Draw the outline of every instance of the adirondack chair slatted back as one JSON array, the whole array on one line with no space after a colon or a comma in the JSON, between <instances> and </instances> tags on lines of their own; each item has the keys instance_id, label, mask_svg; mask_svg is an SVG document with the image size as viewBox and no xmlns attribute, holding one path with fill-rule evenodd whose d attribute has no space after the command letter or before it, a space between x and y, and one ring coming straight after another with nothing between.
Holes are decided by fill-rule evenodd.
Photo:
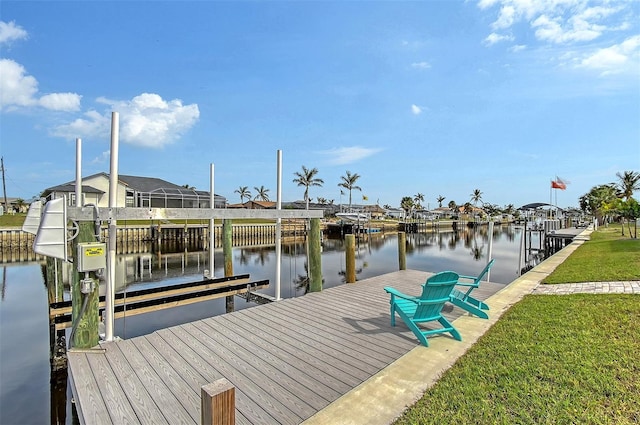
<instances>
[{"instance_id":1,"label":"adirondack chair slatted back","mask_svg":"<svg viewBox=\"0 0 640 425\"><path fill-rule=\"evenodd\" d=\"M489 307L486 303L471 296L472 291L476 288L478 288L481 282L485 277L494 263L495 259L491 259L478 276L470 276L460 275L458 284L459 286L468 288L465 292L454 288L451 293L450 300L453 304L480 318L488 319L488 315L485 310L489 310Z\"/></svg>"},{"instance_id":2,"label":"adirondack chair slatted back","mask_svg":"<svg viewBox=\"0 0 640 425\"><path fill-rule=\"evenodd\" d=\"M458 281L458 273L448 271L436 274L427 279L426 283L422 285L423 288L419 304L413 317L414 321L430 321L440 316L444 304L449 301L451 291Z\"/></svg>"},{"instance_id":3,"label":"adirondack chair slatted back","mask_svg":"<svg viewBox=\"0 0 640 425\"><path fill-rule=\"evenodd\" d=\"M496 259L491 259L487 264L480 274L475 278L473 282L475 286L479 286L480 282L488 272L492 266L495 260Z\"/></svg>"}]
</instances>

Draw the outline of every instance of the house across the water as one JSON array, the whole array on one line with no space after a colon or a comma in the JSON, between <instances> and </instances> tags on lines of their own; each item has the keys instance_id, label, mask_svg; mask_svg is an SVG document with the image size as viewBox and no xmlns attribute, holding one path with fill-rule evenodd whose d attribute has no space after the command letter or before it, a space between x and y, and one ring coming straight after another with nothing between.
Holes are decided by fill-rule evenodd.
<instances>
[{"instance_id":1,"label":"house across the water","mask_svg":"<svg viewBox=\"0 0 640 425\"><path fill-rule=\"evenodd\" d=\"M126 175L118 175L117 205L125 207L179 208L210 208L210 193L179 185L157 178ZM99 173L82 178L82 200L81 205L93 204L99 207L108 207L109 201L109 173ZM48 199L55 199L66 195L69 205L75 205L75 181L62 184L45 189L41 196ZM226 208L226 198L220 195L214 195L214 208Z\"/></svg>"}]
</instances>

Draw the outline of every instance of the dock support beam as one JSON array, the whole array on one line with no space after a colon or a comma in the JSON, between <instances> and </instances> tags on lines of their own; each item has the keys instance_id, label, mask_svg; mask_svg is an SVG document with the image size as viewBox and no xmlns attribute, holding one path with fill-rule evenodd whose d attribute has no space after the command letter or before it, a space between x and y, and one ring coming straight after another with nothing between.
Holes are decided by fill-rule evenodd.
<instances>
[{"instance_id":1,"label":"dock support beam","mask_svg":"<svg viewBox=\"0 0 640 425\"><path fill-rule=\"evenodd\" d=\"M227 379L222 378L214 382L206 385L201 388L201 425L235 425L235 388Z\"/></svg>"},{"instance_id":2,"label":"dock support beam","mask_svg":"<svg viewBox=\"0 0 640 425\"><path fill-rule=\"evenodd\" d=\"M322 279L321 256L321 232L320 219L314 218L310 220L310 229L308 238L309 264L310 283L309 292L318 292L322 291Z\"/></svg>"}]
</instances>

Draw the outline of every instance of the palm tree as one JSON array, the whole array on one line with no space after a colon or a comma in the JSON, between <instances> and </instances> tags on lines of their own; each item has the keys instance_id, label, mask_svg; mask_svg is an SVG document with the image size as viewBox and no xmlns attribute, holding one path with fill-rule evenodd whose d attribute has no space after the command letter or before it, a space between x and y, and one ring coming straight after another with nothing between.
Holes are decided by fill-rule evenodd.
<instances>
[{"instance_id":1,"label":"palm tree","mask_svg":"<svg viewBox=\"0 0 640 425\"><path fill-rule=\"evenodd\" d=\"M304 198L306 203L306 209L309 210L309 187L313 186L317 186L321 187L324 182L322 179L315 177L318 172L317 168L307 169L303 164L302 168L302 172L296 172L293 174L297 177L292 181L299 186L305 186Z\"/></svg>"},{"instance_id":2,"label":"palm tree","mask_svg":"<svg viewBox=\"0 0 640 425\"><path fill-rule=\"evenodd\" d=\"M622 173L615 173L619 180L618 185L622 193L622 196L627 200L633 196L634 191L640 190L640 173L632 171L625 171Z\"/></svg>"},{"instance_id":3,"label":"palm tree","mask_svg":"<svg viewBox=\"0 0 640 425\"><path fill-rule=\"evenodd\" d=\"M448 203L448 207L450 208L451 212L456 214L460 211L458 211L458 207L455 201L454 202L453 200Z\"/></svg>"},{"instance_id":4,"label":"palm tree","mask_svg":"<svg viewBox=\"0 0 640 425\"><path fill-rule=\"evenodd\" d=\"M401 199L400 207L407 213L407 216L409 216L415 205L414 204L414 200L410 196L406 196Z\"/></svg>"},{"instance_id":5,"label":"palm tree","mask_svg":"<svg viewBox=\"0 0 640 425\"><path fill-rule=\"evenodd\" d=\"M18 208L18 212L23 212L23 209L26 204L23 198L17 198L15 202L16 207Z\"/></svg>"},{"instance_id":6,"label":"palm tree","mask_svg":"<svg viewBox=\"0 0 640 425\"><path fill-rule=\"evenodd\" d=\"M482 194L483 194L479 189L475 189L471 195L471 200L473 203L476 207L478 202L482 202Z\"/></svg>"},{"instance_id":7,"label":"palm tree","mask_svg":"<svg viewBox=\"0 0 640 425\"><path fill-rule=\"evenodd\" d=\"M362 191L361 187L357 186L356 183L361 176L357 173L351 174L350 171L346 171L346 175L341 177L342 181L337 186L342 187L349 191L349 210L351 210L352 202L352 190L357 190Z\"/></svg>"},{"instance_id":8,"label":"palm tree","mask_svg":"<svg viewBox=\"0 0 640 425\"><path fill-rule=\"evenodd\" d=\"M383 208L387 210L392 209L392 208L389 204L385 204L384 203Z\"/></svg>"},{"instance_id":9,"label":"palm tree","mask_svg":"<svg viewBox=\"0 0 640 425\"><path fill-rule=\"evenodd\" d=\"M472 206L470 202L468 202L464 204L464 210L463 210L465 214L470 214L474 211L473 210Z\"/></svg>"},{"instance_id":10,"label":"palm tree","mask_svg":"<svg viewBox=\"0 0 640 425\"><path fill-rule=\"evenodd\" d=\"M440 195L437 197L437 201L439 205L439 207L442 207L442 203L446 198L444 196Z\"/></svg>"},{"instance_id":11,"label":"palm tree","mask_svg":"<svg viewBox=\"0 0 640 425\"><path fill-rule=\"evenodd\" d=\"M609 210L609 206L613 204L615 200L619 198L619 192L615 183L611 183L595 186L588 193L583 195L579 199L580 208L586 213L594 215L600 224L603 224L605 216Z\"/></svg>"},{"instance_id":12,"label":"palm tree","mask_svg":"<svg viewBox=\"0 0 640 425\"><path fill-rule=\"evenodd\" d=\"M254 187L257 193L256 194L254 198L254 200L268 201L270 200L268 195L269 189L265 188L263 185L258 188L259 187Z\"/></svg>"},{"instance_id":13,"label":"palm tree","mask_svg":"<svg viewBox=\"0 0 640 425\"><path fill-rule=\"evenodd\" d=\"M424 194L420 193L417 193L414 197L415 204L415 208L418 209L422 209L422 203L424 200Z\"/></svg>"},{"instance_id":14,"label":"palm tree","mask_svg":"<svg viewBox=\"0 0 640 425\"><path fill-rule=\"evenodd\" d=\"M240 186L239 188L234 191L234 193L238 193L240 195L241 203L245 202L244 201L244 198L251 199L251 194L247 186Z\"/></svg>"}]
</instances>

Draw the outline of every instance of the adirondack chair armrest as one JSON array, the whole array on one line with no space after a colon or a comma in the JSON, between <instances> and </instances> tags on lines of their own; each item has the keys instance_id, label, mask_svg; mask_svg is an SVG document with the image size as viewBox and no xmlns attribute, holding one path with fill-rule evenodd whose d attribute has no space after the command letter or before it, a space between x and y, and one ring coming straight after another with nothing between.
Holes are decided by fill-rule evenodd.
<instances>
[{"instance_id":1,"label":"adirondack chair armrest","mask_svg":"<svg viewBox=\"0 0 640 425\"><path fill-rule=\"evenodd\" d=\"M461 279L465 279L474 280L478 277L476 276L471 276L463 275L459 275L460 280Z\"/></svg>"},{"instance_id":2,"label":"adirondack chair armrest","mask_svg":"<svg viewBox=\"0 0 640 425\"><path fill-rule=\"evenodd\" d=\"M384 290L388 293L394 296L408 300L416 302L418 301L416 297L405 294L391 287L385 287Z\"/></svg>"},{"instance_id":3,"label":"adirondack chair armrest","mask_svg":"<svg viewBox=\"0 0 640 425\"><path fill-rule=\"evenodd\" d=\"M472 276L459 275L459 279L467 279L473 281L471 282L463 282L459 280L458 281L456 285L463 286L479 286L477 285L479 284L475 283L476 277Z\"/></svg>"}]
</instances>

